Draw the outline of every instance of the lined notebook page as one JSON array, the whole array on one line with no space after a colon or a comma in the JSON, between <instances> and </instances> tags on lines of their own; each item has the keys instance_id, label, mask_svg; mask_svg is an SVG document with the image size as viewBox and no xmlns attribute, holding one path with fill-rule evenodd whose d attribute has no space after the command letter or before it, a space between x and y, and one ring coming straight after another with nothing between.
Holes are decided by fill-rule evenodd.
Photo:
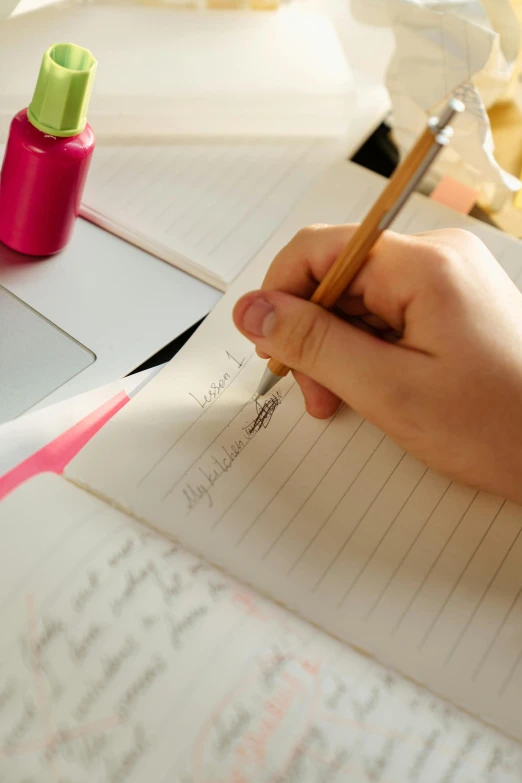
<instances>
[{"instance_id":1,"label":"lined notebook page","mask_svg":"<svg viewBox=\"0 0 522 783\"><path fill-rule=\"evenodd\" d=\"M341 154L340 143L313 140L304 142L268 143L198 144L154 146L97 147L80 213L86 218L189 273L222 290L239 274L281 223L299 198L329 163Z\"/></svg>"},{"instance_id":2,"label":"lined notebook page","mask_svg":"<svg viewBox=\"0 0 522 783\"><path fill-rule=\"evenodd\" d=\"M312 783L320 781L441 781L451 770L454 783L465 783L469 769L477 779L518 783L522 766L521 747L450 709L426 692L326 636L89 495L54 476L41 476L22 487L0 506L0 529L10 542L10 556L0 574L2 637L0 641L0 779L12 783L27 781L129 783L151 779L159 783L239 780L269 783L278 780Z\"/></svg>"},{"instance_id":3,"label":"lined notebook page","mask_svg":"<svg viewBox=\"0 0 522 783\"><path fill-rule=\"evenodd\" d=\"M345 408L327 423L307 417L299 389L288 376L261 410L250 399L265 365L231 323L230 311L240 292L256 287L276 250L303 224L358 219L383 185L380 179L350 163L329 171L178 357L96 437L71 465L70 477L91 486L179 539L183 543L345 641L366 650L445 697L522 739L522 508L450 483L407 455L377 428ZM410 232L460 222L482 235L515 281L522 271L519 243L417 196L403 213L399 227ZM103 466L111 454L111 471Z\"/></svg>"}]
</instances>

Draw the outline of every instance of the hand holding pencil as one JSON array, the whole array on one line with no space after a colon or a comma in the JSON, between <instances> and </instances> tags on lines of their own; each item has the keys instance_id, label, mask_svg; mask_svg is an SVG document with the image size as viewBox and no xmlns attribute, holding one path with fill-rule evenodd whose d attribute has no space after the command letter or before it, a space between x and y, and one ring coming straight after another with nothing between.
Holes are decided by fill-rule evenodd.
<instances>
[{"instance_id":1,"label":"hand holding pencil","mask_svg":"<svg viewBox=\"0 0 522 783\"><path fill-rule=\"evenodd\" d=\"M522 502L522 296L478 237L460 230L441 230L412 237L386 232L365 259L351 283L336 291L334 313L315 303L312 297L346 247L352 246L360 226L324 226L304 230L278 254L267 274L261 290L247 294L235 305L234 320L241 332L254 343L261 357L273 356L285 367L291 367L304 395L308 413L321 419L334 415L341 401L378 427L426 465L456 480ZM360 329L350 322L355 316L369 326L373 333ZM395 341L381 340L379 334L399 336Z\"/></svg>"},{"instance_id":2,"label":"hand holding pencil","mask_svg":"<svg viewBox=\"0 0 522 783\"><path fill-rule=\"evenodd\" d=\"M371 210L353 235L311 297L312 302L328 309L334 306L344 290L352 281L367 259L370 252L386 229L391 225L411 194L427 172L439 153L448 143L451 137L450 123L456 114L464 110L463 104L455 99L451 99L439 118L434 116L404 161L398 168ZM290 369L276 359L271 359L254 397L256 399L267 394Z\"/></svg>"}]
</instances>

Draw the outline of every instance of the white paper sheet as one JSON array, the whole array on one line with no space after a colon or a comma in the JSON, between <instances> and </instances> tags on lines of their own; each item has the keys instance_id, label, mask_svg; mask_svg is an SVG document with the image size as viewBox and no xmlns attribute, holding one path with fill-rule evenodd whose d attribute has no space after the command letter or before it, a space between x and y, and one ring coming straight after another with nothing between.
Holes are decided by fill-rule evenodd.
<instances>
[{"instance_id":1,"label":"white paper sheet","mask_svg":"<svg viewBox=\"0 0 522 783\"><path fill-rule=\"evenodd\" d=\"M360 219L382 188L382 179L350 163L330 169L173 362L90 443L66 473L170 534L189 547L341 639L366 650L449 699L521 738L522 644L519 629L522 615L522 509L501 500L451 484L407 455L375 427L345 408L327 423L306 416L301 394L289 376L260 411L250 399L265 365L231 323L230 311L239 293L257 287L272 256L302 224ZM460 224L483 237L511 277L520 285L522 268L519 244L497 231L418 196L410 201L394 227L407 233ZM110 453L111 471L101 466Z\"/></svg>"}]
</instances>

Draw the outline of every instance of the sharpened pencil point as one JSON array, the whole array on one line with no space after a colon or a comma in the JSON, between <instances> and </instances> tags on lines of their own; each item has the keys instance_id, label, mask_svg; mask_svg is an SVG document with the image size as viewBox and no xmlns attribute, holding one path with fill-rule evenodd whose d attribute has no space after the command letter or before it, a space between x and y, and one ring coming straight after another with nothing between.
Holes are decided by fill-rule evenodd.
<instances>
[{"instance_id":1,"label":"sharpened pencil point","mask_svg":"<svg viewBox=\"0 0 522 783\"><path fill-rule=\"evenodd\" d=\"M282 378L271 372L267 366L264 373L256 393L256 398L263 397L267 395L271 390Z\"/></svg>"},{"instance_id":2,"label":"sharpened pencil point","mask_svg":"<svg viewBox=\"0 0 522 783\"><path fill-rule=\"evenodd\" d=\"M256 402L259 399L260 395L260 394L256 392L252 397L252 401Z\"/></svg>"}]
</instances>

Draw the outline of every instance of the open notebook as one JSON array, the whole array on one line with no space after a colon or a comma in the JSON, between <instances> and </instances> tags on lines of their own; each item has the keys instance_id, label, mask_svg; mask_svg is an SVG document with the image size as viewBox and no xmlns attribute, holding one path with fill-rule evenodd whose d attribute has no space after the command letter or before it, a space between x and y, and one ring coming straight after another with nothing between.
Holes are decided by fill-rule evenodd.
<instances>
[{"instance_id":1,"label":"open notebook","mask_svg":"<svg viewBox=\"0 0 522 783\"><path fill-rule=\"evenodd\" d=\"M272 256L303 224L359 219L382 186L380 178L351 164L341 164L322 178L179 354L73 461L63 477L40 475L7 498L0 508L0 521L9 549L0 577L3 630L0 640L0 768L5 780L139 781L153 779L161 783L412 781L440 783L521 781L522 748L398 675L397 671L518 739L522 740L522 508L451 483L420 465L371 424L345 408L326 423L309 418L291 376L260 408L250 400L264 365L231 323L230 311L239 293L258 285ZM419 197L412 198L396 228L412 232L443 225L467 225L484 238L515 282L522 274L519 244L499 233Z\"/></svg>"},{"instance_id":2,"label":"open notebook","mask_svg":"<svg viewBox=\"0 0 522 783\"><path fill-rule=\"evenodd\" d=\"M156 256L223 291L256 254L311 184L336 157L340 158L343 151L341 142L314 139L305 141L213 143L172 144L161 146L100 146L96 150L81 208L84 217Z\"/></svg>"}]
</instances>

